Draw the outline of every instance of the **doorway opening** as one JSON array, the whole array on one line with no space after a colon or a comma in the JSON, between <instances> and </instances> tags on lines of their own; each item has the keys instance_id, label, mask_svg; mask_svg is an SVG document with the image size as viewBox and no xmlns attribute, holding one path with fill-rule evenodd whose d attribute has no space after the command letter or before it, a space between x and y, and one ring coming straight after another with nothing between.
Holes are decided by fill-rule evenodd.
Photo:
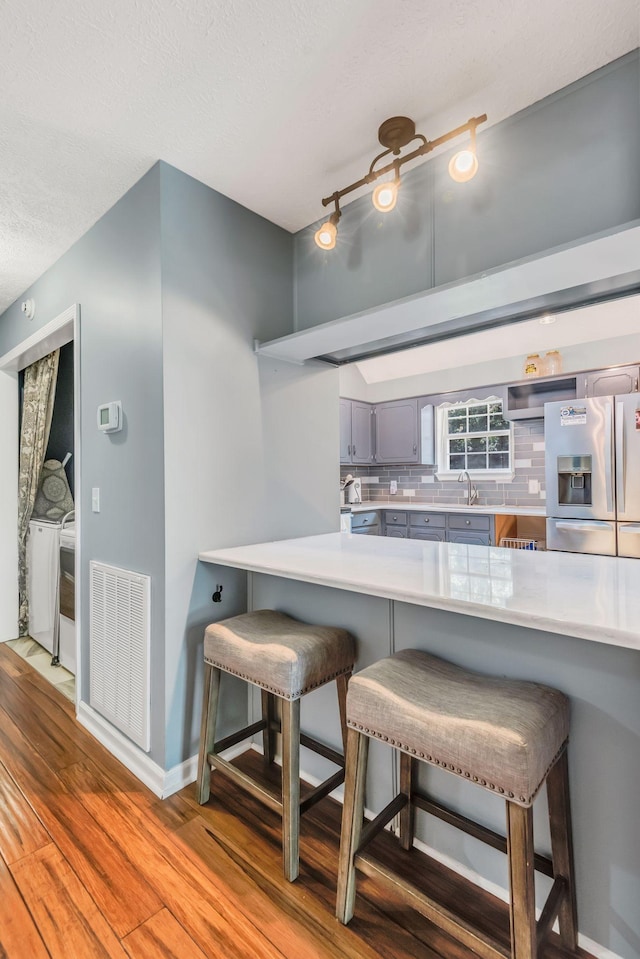
<instances>
[{"instance_id":1,"label":"doorway opening","mask_svg":"<svg viewBox=\"0 0 640 959\"><path fill-rule=\"evenodd\" d=\"M79 308L75 304L0 359L0 397L7 412L0 427L0 491L0 527L4 532L0 540L0 640L8 643L40 673L70 698L80 702L79 683L72 678L80 675L80 534L81 515L74 505L80 503L80 425ZM30 607L28 636L19 636L18 567L18 457L22 405L21 390L22 371L56 350L60 351L51 426L27 537L28 585Z\"/></svg>"}]
</instances>

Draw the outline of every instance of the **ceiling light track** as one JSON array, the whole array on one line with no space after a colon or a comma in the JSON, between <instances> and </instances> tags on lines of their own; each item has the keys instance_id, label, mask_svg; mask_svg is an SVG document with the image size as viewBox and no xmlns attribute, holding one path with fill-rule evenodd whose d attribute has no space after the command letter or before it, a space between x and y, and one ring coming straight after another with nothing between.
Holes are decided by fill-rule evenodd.
<instances>
[{"instance_id":1,"label":"ceiling light track","mask_svg":"<svg viewBox=\"0 0 640 959\"><path fill-rule=\"evenodd\" d=\"M340 201L343 197L378 180L387 174L393 173L393 179L381 182L373 192L372 198L375 208L380 212L389 212L395 207L401 183L400 170L404 164L427 154L448 142L466 134L470 137L468 146L454 155L449 164L449 174L457 182L466 182L474 176L478 168L476 149L476 128L487 120L487 114L470 119L464 124L429 142L422 134L416 133L414 121L406 117L392 117L382 123L378 131L378 140L386 149L374 158L367 174L360 179L327 197L322 199L323 206L334 204L335 209L329 218L315 233L315 242L321 249L330 250L336 246L338 222L341 216ZM415 140L421 141L419 146L402 156L400 151ZM377 169L377 163L392 154L395 158Z\"/></svg>"}]
</instances>

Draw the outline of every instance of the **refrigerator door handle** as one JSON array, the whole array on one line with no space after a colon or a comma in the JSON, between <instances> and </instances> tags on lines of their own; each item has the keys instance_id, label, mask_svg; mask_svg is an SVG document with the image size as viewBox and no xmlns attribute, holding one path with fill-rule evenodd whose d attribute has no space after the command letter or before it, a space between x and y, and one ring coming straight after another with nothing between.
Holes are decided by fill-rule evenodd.
<instances>
[{"instance_id":1,"label":"refrigerator door handle","mask_svg":"<svg viewBox=\"0 0 640 959\"><path fill-rule=\"evenodd\" d=\"M555 528L559 530L589 532L602 529L611 529L611 523L603 521L567 521L566 522L556 521Z\"/></svg>"},{"instance_id":2,"label":"refrigerator door handle","mask_svg":"<svg viewBox=\"0 0 640 959\"><path fill-rule=\"evenodd\" d=\"M618 528L618 532L627 534L627 533L636 535L640 534L640 524L619 524Z\"/></svg>"},{"instance_id":3,"label":"refrigerator door handle","mask_svg":"<svg viewBox=\"0 0 640 959\"><path fill-rule=\"evenodd\" d=\"M616 402L616 464L617 468L616 481L616 491L618 515L624 513L625 509L625 487L626 477L625 448L624 421L624 404L621 402Z\"/></svg>"},{"instance_id":4,"label":"refrigerator door handle","mask_svg":"<svg viewBox=\"0 0 640 959\"><path fill-rule=\"evenodd\" d=\"M614 508L613 501L613 460L614 454L612 442L613 438L612 433L613 408L611 404L606 404L605 429L605 477L606 499L606 507L608 513L613 513Z\"/></svg>"}]
</instances>

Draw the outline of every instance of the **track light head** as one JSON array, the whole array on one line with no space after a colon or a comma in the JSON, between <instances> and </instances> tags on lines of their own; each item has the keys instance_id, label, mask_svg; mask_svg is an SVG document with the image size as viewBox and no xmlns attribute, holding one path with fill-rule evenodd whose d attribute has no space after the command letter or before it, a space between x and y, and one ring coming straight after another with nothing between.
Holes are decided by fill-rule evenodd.
<instances>
[{"instance_id":1,"label":"track light head","mask_svg":"<svg viewBox=\"0 0 640 959\"><path fill-rule=\"evenodd\" d=\"M393 181L380 183L374 190L372 196L372 201L375 208L380 212L385 213L394 209L396 205L400 183L399 178Z\"/></svg>"},{"instance_id":2,"label":"track light head","mask_svg":"<svg viewBox=\"0 0 640 959\"><path fill-rule=\"evenodd\" d=\"M468 148L454 154L449 163L449 174L454 181L459 182L466 182L474 177L478 169L478 161L474 150Z\"/></svg>"},{"instance_id":3,"label":"track light head","mask_svg":"<svg viewBox=\"0 0 640 959\"><path fill-rule=\"evenodd\" d=\"M336 202L336 210L319 228L314 235L315 244L321 249L326 250L331 250L335 248L337 236L337 225L340 218L341 214L337 201Z\"/></svg>"}]
</instances>

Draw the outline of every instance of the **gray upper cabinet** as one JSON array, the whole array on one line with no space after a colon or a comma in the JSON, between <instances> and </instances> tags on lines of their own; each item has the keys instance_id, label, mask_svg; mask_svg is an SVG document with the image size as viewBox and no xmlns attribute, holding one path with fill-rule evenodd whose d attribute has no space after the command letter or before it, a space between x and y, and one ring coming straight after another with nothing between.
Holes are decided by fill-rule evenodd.
<instances>
[{"instance_id":1,"label":"gray upper cabinet","mask_svg":"<svg viewBox=\"0 0 640 959\"><path fill-rule=\"evenodd\" d=\"M370 465L373 461L373 409L371 405L363 402L340 398L340 464Z\"/></svg>"},{"instance_id":2,"label":"gray upper cabinet","mask_svg":"<svg viewBox=\"0 0 640 959\"><path fill-rule=\"evenodd\" d=\"M340 410L340 463L351 463L351 436L352 430L351 413L352 401L341 397L339 406Z\"/></svg>"},{"instance_id":3,"label":"gray upper cabinet","mask_svg":"<svg viewBox=\"0 0 640 959\"><path fill-rule=\"evenodd\" d=\"M585 374L583 388L585 397L595 397L633 393L638 391L639 383L640 367L636 366L620 367Z\"/></svg>"},{"instance_id":4,"label":"gray upper cabinet","mask_svg":"<svg viewBox=\"0 0 640 959\"><path fill-rule=\"evenodd\" d=\"M403 464L419 462L418 405L417 399L410 399L377 404L375 408L375 463Z\"/></svg>"},{"instance_id":5,"label":"gray upper cabinet","mask_svg":"<svg viewBox=\"0 0 640 959\"><path fill-rule=\"evenodd\" d=\"M373 410L370 404L352 401L352 405L351 462L355 464L371 464L373 460Z\"/></svg>"}]
</instances>

